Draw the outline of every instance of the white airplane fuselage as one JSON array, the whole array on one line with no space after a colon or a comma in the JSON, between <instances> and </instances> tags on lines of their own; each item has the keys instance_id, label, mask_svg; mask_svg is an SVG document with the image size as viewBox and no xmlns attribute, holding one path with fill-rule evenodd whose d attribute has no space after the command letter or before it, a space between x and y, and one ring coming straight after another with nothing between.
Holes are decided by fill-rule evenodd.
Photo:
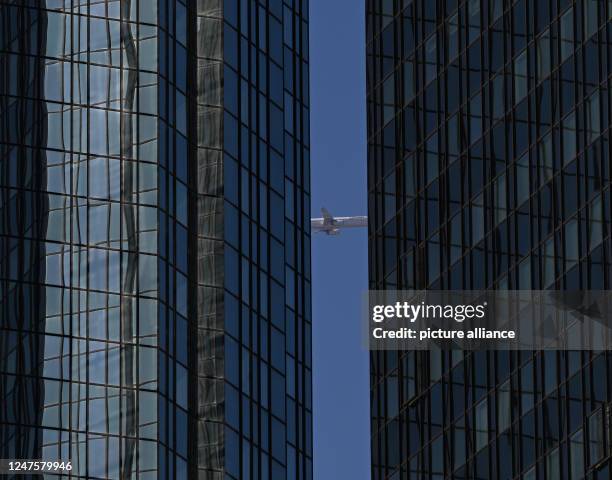
<instances>
[{"instance_id":1,"label":"white airplane fuselage","mask_svg":"<svg viewBox=\"0 0 612 480\"><path fill-rule=\"evenodd\" d=\"M338 235L341 229L367 227L368 223L367 216L357 216L353 217L332 217L331 219L325 218L313 218L311 221L311 229L313 233L319 232L323 232L329 235Z\"/></svg>"}]
</instances>

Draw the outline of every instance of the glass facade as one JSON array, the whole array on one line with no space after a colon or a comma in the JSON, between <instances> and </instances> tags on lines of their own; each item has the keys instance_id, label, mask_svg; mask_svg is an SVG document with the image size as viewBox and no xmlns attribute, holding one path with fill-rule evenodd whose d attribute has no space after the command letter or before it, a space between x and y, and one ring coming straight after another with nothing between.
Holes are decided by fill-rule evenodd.
<instances>
[{"instance_id":1,"label":"glass facade","mask_svg":"<svg viewBox=\"0 0 612 480\"><path fill-rule=\"evenodd\" d=\"M527 289L592 290L612 288L612 260L610 174L610 125L612 73L612 3L603 1L541 0L367 0L367 66L370 289ZM610 478L612 356L605 352L488 352L436 351L424 352L371 352L372 476L376 479L424 478L543 479Z\"/></svg>"},{"instance_id":2,"label":"glass facade","mask_svg":"<svg viewBox=\"0 0 612 480\"><path fill-rule=\"evenodd\" d=\"M0 390L4 407L0 411L0 457L72 461L74 478L312 478L312 444L308 30L308 0L45 0L0 0Z\"/></svg>"}]
</instances>

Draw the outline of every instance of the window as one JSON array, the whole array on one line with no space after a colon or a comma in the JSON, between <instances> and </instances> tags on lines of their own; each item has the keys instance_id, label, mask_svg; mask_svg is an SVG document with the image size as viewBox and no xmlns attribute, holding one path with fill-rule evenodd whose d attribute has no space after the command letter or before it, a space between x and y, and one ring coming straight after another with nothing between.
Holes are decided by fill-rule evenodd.
<instances>
[{"instance_id":1,"label":"window","mask_svg":"<svg viewBox=\"0 0 612 480\"><path fill-rule=\"evenodd\" d=\"M568 271L579 261L578 228L578 222L574 217L565 225L564 230L565 256L565 270Z\"/></svg>"},{"instance_id":2,"label":"window","mask_svg":"<svg viewBox=\"0 0 612 480\"><path fill-rule=\"evenodd\" d=\"M574 47L574 27L573 23L574 19L574 11L572 6L561 18L560 23L561 56L561 63L565 60L573 53Z\"/></svg>"},{"instance_id":3,"label":"window","mask_svg":"<svg viewBox=\"0 0 612 480\"><path fill-rule=\"evenodd\" d=\"M140 24L138 30L139 35L138 44L138 68L152 71L156 71L158 66L158 60L157 55L158 51L157 40L158 36L157 27L144 25ZM134 69L137 65L133 65Z\"/></svg>"},{"instance_id":4,"label":"window","mask_svg":"<svg viewBox=\"0 0 612 480\"><path fill-rule=\"evenodd\" d=\"M71 26L72 16L67 17L66 15L54 12L46 12L47 22L47 39L45 44L46 48L45 54L50 57L60 58L65 55L65 48L70 49Z\"/></svg>"},{"instance_id":5,"label":"window","mask_svg":"<svg viewBox=\"0 0 612 480\"><path fill-rule=\"evenodd\" d=\"M383 83L382 89L383 105L383 123L385 124L392 119L395 114L395 78L392 73Z\"/></svg>"},{"instance_id":6,"label":"window","mask_svg":"<svg viewBox=\"0 0 612 480\"><path fill-rule=\"evenodd\" d=\"M120 151L120 116L119 112L101 110L99 109L90 109L90 118L89 127L90 151L92 154L111 155L119 155Z\"/></svg>"},{"instance_id":7,"label":"window","mask_svg":"<svg viewBox=\"0 0 612 480\"><path fill-rule=\"evenodd\" d=\"M286 434L285 426L279 421L276 418L272 417L272 453L274 457L280 460L285 461L286 449L286 444L285 440Z\"/></svg>"},{"instance_id":8,"label":"window","mask_svg":"<svg viewBox=\"0 0 612 480\"><path fill-rule=\"evenodd\" d=\"M501 433L508 429L511 423L511 410L510 387L510 380L501 385L497 394L497 414L498 432Z\"/></svg>"},{"instance_id":9,"label":"window","mask_svg":"<svg viewBox=\"0 0 612 480\"><path fill-rule=\"evenodd\" d=\"M553 162L552 139L552 135L550 132L538 145L540 168L540 184L541 186L545 184L553 178Z\"/></svg>"},{"instance_id":10,"label":"window","mask_svg":"<svg viewBox=\"0 0 612 480\"><path fill-rule=\"evenodd\" d=\"M413 25L413 20L412 15L413 5L409 5L406 9L404 13L403 26L402 31L404 43L404 55L410 54L414 49L415 43L415 39Z\"/></svg>"},{"instance_id":11,"label":"window","mask_svg":"<svg viewBox=\"0 0 612 480\"><path fill-rule=\"evenodd\" d=\"M472 215L472 245L476 245L484 236L484 200L482 194L477 197L473 201L471 209Z\"/></svg>"},{"instance_id":12,"label":"window","mask_svg":"<svg viewBox=\"0 0 612 480\"><path fill-rule=\"evenodd\" d=\"M601 244L603 236L602 219L602 199L601 195L598 195L589 206L589 229L588 233L589 237L589 251L591 251Z\"/></svg>"},{"instance_id":13,"label":"window","mask_svg":"<svg viewBox=\"0 0 612 480\"><path fill-rule=\"evenodd\" d=\"M576 155L576 127L575 112L573 112L562 120L562 130L563 152L563 159L564 165L566 165L573 160Z\"/></svg>"},{"instance_id":14,"label":"window","mask_svg":"<svg viewBox=\"0 0 612 480\"><path fill-rule=\"evenodd\" d=\"M382 5L383 28L384 28L393 21L394 10L393 5L393 0L382 0Z\"/></svg>"},{"instance_id":15,"label":"window","mask_svg":"<svg viewBox=\"0 0 612 480\"><path fill-rule=\"evenodd\" d=\"M604 452L604 435L603 412L601 408L590 416L588 423L589 429L589 439L590 465L595 465L603 458Z\"/></svg>"},{"instance_id":16,"label":"window","mask_svg":"<svg viewBox=\"0 0 612 480\"><path fill-rule=\"evenodd\" d=\"M570 480L581 480L584 476L584 439L583 430L580 429L570 437Z\"/></svg>"},{"instance_id":17,"label":"window","mask_svg":"<svg viewBox=\"0 0 612 480\"><path fill-rule=\"evenodd\" d=\"M527 152L516 162L517 188L517 205L519 206L523 203L528 200L530 193L530 177L529 156Z\"/></svg>"},{"instance_id":18,"label":"window","mask_svg":"<svg viewBox=\"0 0 612 480\"><path fill-rule=\"evenodd\" d=\"M482 98L481 94L477 94L471 99L470 104L470 143L476 142L482 135Z\"/></svg>"},{"instance_id":19,"label":"window","mask_svg":"<svg viewBox=\"0 0 612 480\"><path fill-rule=\"evenodd\" d=\"M404 193L408 199L413 198L416 193L417 186L416 181L418 177L417 164L415 161L414 155L411 154L406 157L404 161Z\"/></svg>"},{"instance_id":20,"label":"window","mask_svg":"<svg viewBox=\"0 0 612 480\"><path fill-rule=\"evenodd\" d=\"M585 102L586 116L586 124L587 144L592 143L599 135L601 130L600 127L600 105L599 92L595 91Z\"/></svg>"},{"instance_id":21,"label":"window","mask_svg":"<svg viewBox=\"0 0 612 480\"><path fill-rule=\"evenodd\" d=\"M270 102L269 107L270 138L270 145L280 152L282 152L283 148L284 134L284 118L283 111Z\"/></svg>"},{"instance_id":22,"label":"window","mask_svg":"<svg viewBox=\"0 0 612 480\"><path fill-rule=\"evenodd\" d=\"M540 82L549 75L551 66L550 49L550 32L548 28L537 40L536 49L537 71L537 76L538 82Z\"/></svg>"},{"instance_id":23,"label":"window","mask_svg":"<svg viewBox=\"0 0 612 480\"><path fill-rule=\"evenodd\" d=\"M555 351L549 351L544 351L545 378L545 394L547 395L557 388L558 388L557 367L557 355Z\"/></svg>"},{"instance_id":24,"label":"window","mask_svg":"<svg viewBox=\"0 0 612 480\"><path fill-rule=\"evenodd\" d=\"M430 381L432 384L441 378L442 374L442 362L441 353L434 344L431 350L430 349L429 356ZM432 392L433 395L433 389Z\"/></svg>"},{"instance_id":25,"label":"window","mask_svg":"<svg viewBox=\"0 0 612 480\"><path fill-rule=\"evenodd\" d=\"M425 74L425 83L427 84L436 77L437 73L437 41L436 34L434 34L426 41L425 48Z\"/></svg>"},{"instance_id":26,"label":"window","mask_svg":"<svg viewBox=\"0 0 612 480\"><path fill-rule=\"evenodd\" d=\"M412 100L416 93L414 73L414 65L412 60L409 60L404 63L404 103L407 104Z\"/></svg>"},{"instance_id":27,"label":"window","mask_svg":"<svg viewBox=\"0 0 612 480\"><path fill-rule=\"evenodd\" d=\"M139 387L142 388L155 389L156 387L158 375L157 374L157 349L143 346L139 346L138 351L138 359L139 363L138 372ZM117 362L117 367L116 371L119 372L118 361ZM117 378L117 383L120 381ZM113 372L115 369L111 369Z\"/></svg>"},{"instance_id":28,"label":"window","mask_svg":"<svg viewBox=\"0 0 612 480\"><path fill-rule=\"evenodd\" d=\"M405 402L409 401L413 398L416 393L416 368L414 360L414 354L411 353L404 355L402 365L402 374L403 398Z\"/></svg>"},{"instance_id":29,"label":"window","mask_svg":"<svg viewBox=\"0 0 612 480\"><path fill-rule=\"evenodd\" d=\"M534 405L534 389L533 366L533 362L531 361L521 368L521 413L524 415L532 409Z\"/></svg>"},{"instance_id":30,"label":"window","mask_svg":"<svg viewBox=\"0 0 612 480\"><path fill-rule=\"evenodd\" d=\"M559 450L560 449L556 448L547 455L546 460L546 480L556 480L560 478L559 463Z\"/></svg>"},{"instance_id":31,"label":"window","mask_svg":"<svg viewBox=\"0 0 612 480\"><path fill-rule=\"evenodd\" d=\"M441 434L437 439L432 442L431 450L432 462L432 474L442 474L444 470L444 445L443 438L444 438Z\"/></svg>"},{"instance_id":32,"label":"window","mask_svg":"<svg viewBox=\"0 0 612 480\"><path fill-rule=\"evenodd\" d=\"M119 79L120 70L112 68L90 65L89 68L89 80L90 84L89 91L89 103L96 106L117 108L119 107L116 103L120 98L120 87L121 83ZM141 92L145 89L141 88ZM143 73L142 75L147 75Z\"/></svg>"},{"instance_id":33,"label":"window","mask_svg":"<svg viewBox=\"0 0 612 480\"><path fill-rule=\"evenodd\" d=\"M477 38L480 34L480 0L469 0L468 7L469 34L469 42L470 42Z\"/></svg>"},{"instance_id":34,"label":"window","mask_svg":"<svg viewBox=\"0 0 612 480\"><path fill-rule=\"evenodd\" d=\"M498 19L503 13L503 0L489 0L489 11L491 19L491 23Z\"/></svg>"},{"instance_id":35,"label":"window","mask_svg":"<svg viewBox=\"0 0 612 480\"><path fill-rule=\"evenodd\" d=\"M426 153L427 183L432 181L439 176L439 165L438 142L438 137L437 133L431 137L427 140L426 145Z\"/></svg>"},{"instance_id":36,"label":"window","mask_svg":"<svg viewBox=\"0 0 612 480\"><path fill-rule=\"evenodd\" d=\"M449 18L448 33L448 60L450 64L457 55L459 50L459 29L458 14L456 13Z\"/></svg>"},{"instance_id":37,"label":"window","mask_svg":"<svg viewBox=\"0 0 612 480\"><path fill-rule=\"evenodd\" d=\"M483 448L487 445L488 441L488 406L486 397L483 401L478 404L475 408L475 440L476 452L480 451Z\"/></svg>"},{"instance_id":38,"label":"window","mask_svg":"<svg viewBox=\"0 0 612 480\"><path fill-rule=\"evenodd\" d=\"M493 101L493 118L498 119L503 118L505 112L504 97L504 75L498 75L492 80L491 85Z\"/></svg>"},{"instance_id":39,"label":"window","mask_svg":"<svg viewBox=\"0 0 612 480\"><path fill-rule=\"evenodd\" d=\"M527 72L527 54L525 50L514 60L514 84L515 100L515 104L518 104L527 94L528 89Z\"/></svg>"},{"instance_id":40,"label":"window","mask_svg":"<svg viewBox=\"0 0 612 480\"><path fill-rule=\"evenodd\" d=\"M415 110L414 106L409 106L404 109L403 116L404 120L403 124L404 134L404 146L407 151L415 151L417 142L416 133L416 117Z\"/></svg>"},{"instance_id":41,"label":"window","mask_svg":"<svg viewBox=\"0 0 612 480\"><path fill-rule=\"evenodd\" d=\"M453 447L454 467L456 469L465 464L466 458L466 441L465 436L466 432L465 427L465 417L461 417L460 419L455 422L454 429Z\"/></svg>"},{"instance_id":42,"label":"window","mask_svg":"<svg viewBox=\"0 0 612 480\"><path fill-rule=\"evenodd\" d=\"M436 278L440 275L440 252L439 235L437 234L432 237L431 241L427 241L428 263L428 280L430 284L434 282ZM429 213L430 217L433 214Z\"/></svg>"},{"instance_id":43,"label":"window","mask_svg":"<svg viewBox=\"0 0 612 480\"><path fill-rule=\"evenodd\" d=\"M531 289L531 258L527 256L519 265L519 283L520 289Z\"/></svg>"},{"instance_id":44,"label":"window","mask_svg":"<svg viewBox=\"0 0 612 480\"><path fill-rule=\"evenodd\" d=\"M554 237L549 238L544 247L543 286L546 289L554 283L555 277L555 252ZM549 393L551 385L556 385L556 377L553 383L549 384L548 380L549 376L556 375L556 369L555 372L547 370L547 379L546 393ZM552 361L550 367L557 366ZM547 362L547 369L549 366Z\"/></svg>"},{"instance_id":45,"label":"window","mask_svg":"<svg viewBox=\"0 0 612 480\"><path fill-rule=\"evenodd\" d=\"M225 438L225 447L224 451L225 453L226 469L228 473L236 478L240 475L238 469L240 464L239 457L239 436L230 428L225 426L224 440Z\"/></svg>"},{"instance_id":46,"label":"window","mask_svg":"<svg viewBox=\"0 0 612 480\"><path fill-rule=\"evenodd\" d=\"M399 401L398 380L397 369L392 374L387 377L386 382L386 395L387 399L386 412L386 418L392 418L397 416L399 411Z\"/></svg>"},{"instance_id":47,"label":"window","mask_svg":"<svg viewBox=\"0 0 612 480\"><path fill-rule=\"evenodd\" d=\"M503 175L499 176L495 183L494 194L494 214L495 226L499 225L499 224L505 220L506 216L506 177L504 173Z\"/></svg>"},{"instance_id":48,"label":"window","mask_svg":"<svg viewBox=\"0 0 612 480\"><path fill-rule=\"evenodd\" d=\"M597 12L599 0L584 0L583 6L584 24L585 40L592 36L596 32L598 27Z\"/></svg>"},{"instance_id":49,"label":"window","mask_svg":"<svg viewBox=\"0 0 612 480\"><path fill-rule=\"evenodd\" d=\"M458 214L451 220L450 225L450 234L451 244L450 248L451 264L458 260L461 256L462 252L462 231L461 233L462 219L461 214Z\"/></svg>"},{"instance_id":50,"label":"window","mask_svg":"<svg viewBox=\"0 0 612 480\"><path fill-rule=\"evenodd\" d=\"M182 44L186 46L187 42L187 12L185 6L180 2L175 2L176 8L175 18L176 24L176 37L178 41ZM157 8L140 8L141 17L144 12L148 10L155 12Z\"/></svg>"},{"instance_id":51,"label":"window","mask_svg":"<svg viewBox=\"0 0 612 480\"><path fill-rule=\"evenodd\" d=\"M385 196L384 194L385 204L384 202L385 223L394 218L397 212L396 208L397 202L395 184L396 180L395 171L391 171L393 172L387 176L384 181L384 188Z\"/></svg>"}]
</instances>

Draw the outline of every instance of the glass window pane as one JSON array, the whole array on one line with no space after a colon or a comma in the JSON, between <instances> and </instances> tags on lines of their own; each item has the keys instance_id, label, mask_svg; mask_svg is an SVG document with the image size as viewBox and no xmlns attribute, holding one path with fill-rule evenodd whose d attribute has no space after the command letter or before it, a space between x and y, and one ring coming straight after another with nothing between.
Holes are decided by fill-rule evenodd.
<instances>
[{"instance_id":1,"label":"glass window pane","mask_svg":"<svg viewBox=\"0 0 612 480\"><path fill-rule=\"evenodd\" d=\"M491 83L492 92L493 100L493 119L499 119L503 117L505 112L504 97L504 75L497 75Z\"/></svg>"},{"instance_id":2,"label":"glass window pane","mask_svg":"<svg viewBox=\"0 0 612 480\"><path fill-rule=\"evenodd\" d=\"M457 56L459 47L459 34L458 36L459 29L458 14L456 13L451 17L449 18L448 33L448 57L449 63Z\"/></svg>"},{"instance_id":3,"label":"glass window pane","mask_svg":"<svg viewBox=\"0 0 612 480\"><path fill-rule=\"evenodd\" d=\"M517 178L517 205L519 206L529 198L530 190L530 181L529 158L527 153L518 160L516 164Z\"/></svg>"},{"instance_id":4,"label":"glass window pane","mask_svg":"<svg viewBox=\"0 0 612 480\"><path fill-rule=\"evenodd\" d=\"M567 223L564 228L565 257L566 261L565 269L568 270L572 268L576 264L579 259L578 230L578 221L574 218Z\"/></svg>"},{"instance_id":5,"label":"glass window pane","mask_svg":"<svg viewBox=\"0 0 612 480\"><path fill-rule=\"evenodd\" d=\"M437 474L443 473L444 457L444 447L443 436L441 435L433 442L431 447L432 463L432 473Z\"/></svg>"},{"instance_id":6,"label":"glass window pane","mask_svg":"<svg viewBox=\"0 0 612 480\"><path fill-rule=\"evenodd\" d=\"M472 214L472 245L476 245L484 236L484 204L483 195L481 194L474 200L471 208Z\"/></svg>"},{"instance_id":7,"label":"glass window pane","mask_svg":"<svg viewBox=\"0 0 612 480\"><path fill-rule=\"evenodd\" d=\"M515 104L518 104L527 94L528 87L527 74L527 55L526 50L515 59L514 64L514 76Z\"/></svg>"},{"instance_id":8,"label":"glass window pane","mask_svg":"<svg viewBox=\"0 0 612 480\"><path fill-rule=\"evenodd\" d=\"M428 83L436 77L437 73L437 38L435 33L426 41L425 50L426 76L425 83Z\"/></svg>"},{"instance_id":9,"label":"glass window pane","mask_svg":"<svg viewBox=\"0 0 612 480\"><path fill-rule=\"evenodd\" d=\"M450 226L451 234L450 232L451 244L451 264L458 260L461 256L462 250L462 234L461 230L462 222L461 214L457 214L451 221Z\"/></svg>"},{"instance_id":10,"label":"glass window pane","mask_svg":"<svg viewBox=\"0 0 612 480\"><path fill-rule=\"evenodd\" d=\"M597 30L598 23L597 18L598 0L584 0L583 6L584 24L585 39L587 39L594 34Z\"/></svg>"},{"instance_id":11,"label":"glass window pane","mask_svg":"<svg viewBox=\"0 0 612 480\"><path fill-rule=\"evenodd\" d=\"M604 454L604 436L603 413L602 409L600 409L592 414L589 420L589 441L590 465L594 465L600 461Z\"/></svg>"},{"instance_id":12,"label":"glass window pane","mask_svg":"<svg viewBox=\"0 0 612 480\"><path fill-rule=\"evenodd\" d=\"M543 280L543 287L546 288L552 284L555 279L555 252L554 237L551 237L546 243L544 249L544 257ZM547 381L546 393L549 393L550 386ZM549 377L549 375L553 375L553 371L547 372L547 380ZM554 381L550 385L556 385L556 377Z\"/></svg>"},{"instance_id":13,"label":"glass window pane","mask_svg":"<svg viewBox=\"0 0 612 480\"><path fill-rule=\"evenodd\" d=\"M470 102L470 142L473 143L479 139L482 135L482 98L481 94L476 94Z\"/></svg>"},{"instance_id":14,"label":"glass window pane","mask_svg":"<svg viewBox=\"0 0 612 480\"><path fill-rule=\"evenodd\" d=\"M468 6L469 35L469 43L480 35L480 4L481 0L470 0Z\"/></svg>"},{"instance_id":15,"label":"glass window pane","mask_svg":"<svg viewBox=\"0 0 612 480\"><path fill-rule=\"evenodd\" d=\"M454 459L454 467L455 469L461 466L465 463L466 459L466 451L465 428L465 416L455 422L453 443L454 443L453 455Z\"/></svg>"},{"instance_id":16,"label":"glass window pane","mask_svg":"<svg viewBox=\"0 0 612 480\"><path fill-rule=\"evenodd\" d=\"M560 23L561 54L561 60L562 62L568 58L573 53L574 47L574 28L573 24L574 18L574 11L572 6L561 18Z\"/></svg>"},{"instance_id":17,"label":"glass window pane","mask_svg":"<svg viewBox=\"0 0 612 480\"><path fill-rule=\"evenodd\" d=\"M533 362L531 361L524 365L521 369L521 410L523 415L528 412L533 408L534 402L534 389Z\"/></svg>"},{"instance_id":18,"label":"glass window pane","mask_svg":"<svg viewBox=\"0 0 612 480\"><path fill-rule=\"evenodd\" d=\"M553 178L553 162L552 139L552 135L550 132L538 145L540 169L540 184L543 185Z\"/></svg>"},{"instance_id":19,"label":"glass window pane","mask_svg":"<svg viewBox=\"0 0 612 480\"><path fill-rule=\"evenodd\" d=\"M497 396L497 402L498 432L501 433L510 427L511 421L511 413L510 390L510 381L506 381L503 385L500 386Z\"/></svg>"},{"instance_id":20,"label":"glass window pane","mask_svg":"<svg viewBox=\"0 0 612 480\"><path fill-rule=\"evenodd\" d=\"M585 102L586 112L586 123L587 143L593 142L599 135L601 130L600 125L600 105L599 92L595 91Z\"/></svg>"},{"instance_id":21,"label":"glass window pane","mask_svg":"<svg viewBox=\"0 0 612 480\"><path fill-rule=\"evenodd\" d=\"M499 225L506 217L506 178L505 173L499 177L495 183L494 192L494 207L495 225Z\"/></svg>"},{"instance_id":22,"label":"glass window pane","mask_svg":"<svg viewBox=\"0 0 612 480\"><path fill-rule=\"evenodd\" d=\"M550 72L551 65L550 52L550 31L547 29L545 33L538 38L536 46L537 50L537 72L538 82L542 81L543 79L547 77Z\"/></svg>"},{"instance_id":23,"label":"glass window pane","mask_svg":"<svg viewBox=\"0 0 612 480\"><path fill-rule=\"evenodd\" d=\"M583 430L579 429L570 439L570 480L578 480L583 478L584 474L584 441Z\"/></svg>"},{"instance_id":24,"label":"glass window pane","mask_svg":"<svg viewBox=\"0 0 612 480\"><path fill-rule=\"evenodd\" d=\"M409 103L415 95L414 66L413 61L409 60L404 63L404 103Z\"/></svg>"},{"instance_id":25,"label":"glass window pane","mask_svg":"<svg viewBox=\"0 0 612 480\"><path fill-rule=\"evenodd\" d=\"M476 450L477 452L484 448L488 442L488 405L486 398L476 406L475 411L475 430L476 439L475 437Z\"/></svg>"},{"instance_id":26,"label":"glass window pane","mask_svg":"<svg viewBox=\"0 0 612 480\"><path fill-rule=\"evenodd\" d=\"M560 449L556 448L548 454L546 458L546 480L556 480L560 478L559 465L559 450Z\"/></svg>"},{"instance_id":27,"label":"glass window pane","mask_svg":"<svg viewBox=\"0 0 612 480\"><path fill-rule=\"evenodd\" d=\"M442 362L441 353L434 344L429 353L430 381L433 383L440 379L442 375Z\"/></svg>"},{"instance_id":28,"label":"glass window pane","mask_svg":"<svg viewBox=\"0 0 612 480\"><path fill-rule=\"evenodd\" d=\"M491 20L491 22L493 22L499 18L503 13L503 0L489 0L489 9Z\"/></svg>"},{"instance_id":29,"label":"glass window pane","mask_svg":"<svg viewBox=\"0 0 612 480\"><path fill-rule=\"evenodd\" d=\"M519 285L521 289L531 289L531 261L529 257L522 261L519 265Z\"/></svg>"},{"instance_id":30,"label":"glass window pane","mask_svg":"<svg viewBox=\"0 0 612 480\"><path fill-rule=\"evenodd\" d=\"M589 206L589 229L588 233L589 237L589 250L591 251L599 245L602 241L603 236L602 219L602 198L600 194Z\"/></svg>"},{"instance_id":31,"label":"glass window pane","mask_svg":"<svg viewBox=\"0 0 612 480\"><path fill-rule=\"evenodd\" d=\"M382 89L383 91L383 111L384 117L383 122L386 123L394 116L395 112L395 75L390 75L383 83Z\"/></svg>"},{"instance_id":32,"label":"glass window pane","mask_svg":"<svg viewBox=\"0 0 612 480\"><path fill-rule=\"evenodd\" d=\"M562 126L563 156L564 165L568 164L576 156L576 129L575 112L573 112L562 120Z\"/></svg>"}]
</instances>

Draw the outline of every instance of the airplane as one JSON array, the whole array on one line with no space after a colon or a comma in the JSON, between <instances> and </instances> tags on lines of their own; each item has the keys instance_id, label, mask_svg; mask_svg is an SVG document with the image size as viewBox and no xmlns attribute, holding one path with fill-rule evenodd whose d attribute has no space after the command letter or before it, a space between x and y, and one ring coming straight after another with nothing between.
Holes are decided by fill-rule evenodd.
<instances>
[{"instance_id":1,"label":"airplane","mask_svg":"<svg viewBox=\"0 0 612 480\"><path fill-rule=\"evenodd\" d=\"M315 218L311 219L311 229L313 233L323 232L329 235L338 235L341 233L341 229L348 228L353 228L368 227L368 221L367 216L341 217L333 217L326 208L322 208L321 211L324 218Z\"/></svg>"}]
</instances>

